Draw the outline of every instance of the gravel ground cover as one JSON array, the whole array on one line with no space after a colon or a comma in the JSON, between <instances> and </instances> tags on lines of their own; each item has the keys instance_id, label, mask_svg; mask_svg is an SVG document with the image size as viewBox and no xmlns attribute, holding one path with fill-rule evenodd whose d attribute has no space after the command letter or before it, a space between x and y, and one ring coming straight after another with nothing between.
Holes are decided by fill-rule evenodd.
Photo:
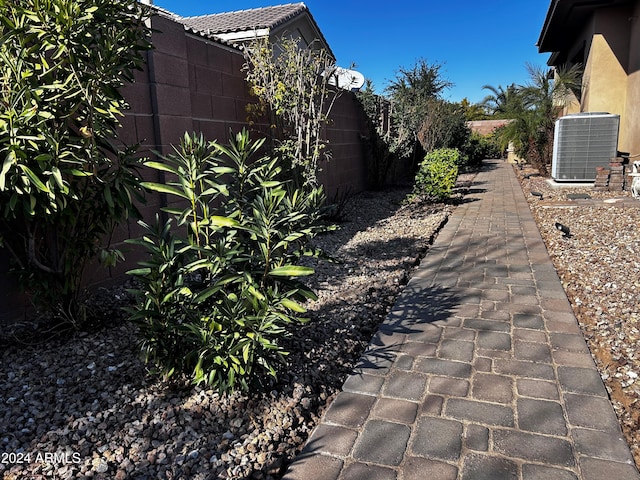
<instances>
[{"instance_id":1,"label":"gravel ground cover","mask_svg":"<svg viewBox=\"0 0 640 480\"><path fill-rule=\"evenodd\" d=\"M408 189L359 194L348 201L338 231L318 237L316 243L339 262L317 264L313 282L319 299L309 305L311 323L296 327L286 345L291 352L288 368L283 368L270 392L247 395L239 394L223 396L208 390L176 384L166 385L149 375L137 354L135 329L123 319L117 307L130 301L123 286L103 291L92 301L92 309L108 327L50 338L40 330L39 341L31 346L16 340L10 329L2 329L0 379L0 472L4 479L78 478L117 479L202 479L217 478L278 479L300 449L352 368L453 208L455 203L432 205L402 205ZM461 196L472 175L461 176L457 198Z\"/></svg>"},{"instance_id":2,"label":"gravel ground cover","mask_svg":"<svg viewBox=\"0 0 640 480\"><path fill-rule=\"evenodd\" d=\"M591 186L554 188L543 178L536 176L526 178L533 170L516 170L543 238L611 399L624 434L631 448L637 465L640 465L640 348L640 200L634 200L629 192L594 191ZM565 237L555 226L556 221L570 228L570 237Z\"/></svg>"},{"instance_id":3,"label":"gravel ground cover","mask_svg":"<svg viewBox=\"0 0 640 480\"><path fill-rule=\"evenodd\" d=\"M350 199L344 211L340 230L318 238L317 244L341 262L317 264L313 283L320 299L308 305L312 322L296 329L286 343L291 352L289 364L269 393L223 396L204 389L164 384L148 374L136 353L136 330L121 317L117 308L129 300L123 287L105 290L95 299L94 310L109 327L50 339L45 333L35 345L21 344L4 328L1 335L0 406L0 471L4 479L76 478L197 479L278 479L302 446L378 327L454 206L450 205L401 205L407 191L402 189L384 192L364 193ZM640 309L638 299L640 288L640 207L627 207L611 201L629 197L627 193L595 192L590 188L553 189L540 177L523 178L529 171L516 170L544 239L609 392L623 430L637 460L640 464L640 354L638 350ZM566 239L555 228L556 220L570 227L572 236ZM472 178L472 174L460 177L458 198ZM570 200L570 194L589 194L591 200Z\"/></svg>"}]
</instances>

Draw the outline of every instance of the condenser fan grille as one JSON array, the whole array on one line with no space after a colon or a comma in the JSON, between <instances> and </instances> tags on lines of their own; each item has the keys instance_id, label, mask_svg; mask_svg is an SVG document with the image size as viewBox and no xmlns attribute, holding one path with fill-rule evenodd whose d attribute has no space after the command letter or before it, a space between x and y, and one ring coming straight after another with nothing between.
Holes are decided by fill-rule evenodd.
<instances>
[{"instance_id":1,"label":"condenser fan grille","mask_svg":"<svg viewBox=\"0 0 640 480\"><path fill-rule=\"evenodd\" d=\"M556 121L554 139L554 147L552 163L552 177L558 181L594 181L596 176L596 167L608 165L611 158L616 157L619 125L620 119L619 115L604 113L582 113L561 117Z\"/></svg>"}]
</instances>

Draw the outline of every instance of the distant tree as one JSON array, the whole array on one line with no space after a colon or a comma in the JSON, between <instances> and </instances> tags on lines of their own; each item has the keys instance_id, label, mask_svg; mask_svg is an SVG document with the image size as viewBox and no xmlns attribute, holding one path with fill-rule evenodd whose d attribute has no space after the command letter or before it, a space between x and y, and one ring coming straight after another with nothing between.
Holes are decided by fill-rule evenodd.
<instances>
[{"instance_id":1,"label":"distant tree","mask_svg":"<svg viewBox=\"0 0 640 480\"><path fill-rule=\"evenodd\" d=\"M580 90L582 71L581 65L558 68L552 76L546 68L528 64L529 82L523 86L511 88L508 95L509 101L504 103L505 107L505 117L514 120L503 127L498 133L503 142L508 141L513 142L518 155L525 158L538 168L543 175L548 175L552 159L553 143L555 121L567 104L574 97L572 93Z\"/></svg>"},{"instance_id":2,"label":"distant tree","mask_svg":"<svg viewBox=\"0 0 640 480\"><path fill-rule=\"evenodd\" d=\"M414 161L420 156L418 135L434 104L434 100L440 99L442 91L452 86L452 83L442 78L441 72L442 64L429 64L425 59L421 59L411 68L400 68L396 74L396 78L389 83L385 90L393 105L395 141L393 147L395 152L401 157L413 157Z\"/></svg>"},{"instance_id":3,"label":"distant tree","mask_svg":"<svg viewBox=\"0 0 640 480\"><path fill-rule=\"evenodd\" d=\"M374 85L371 79L366 78L363 87L357 92L357 96L366 113L372 118L375 118L379 115L378 110L379 100L380 96L376 94Z\"/></svg>"},{"instance_id":4,"label":"distant tree","mask_svg":"<svg viewBox=\"0 0 640 480\"><path fill-rule=\"evenodd\" d=\"M480 120L484 120L488 118L487 110L482 103L471 103L468 98L465 97L459 104L464 114L465 119L468 121Z\"/></svg>"},{"instance_id":5,"label":"distant tree","mask_svg":"<svg viewBox=\"0 0 640 480\"><path fill-rule=\"evenodd\" d=\"M450 102L440 99L432 99L429 103L429 108L418 133L418 138L422 146L426 152L430 152L436 149L449 149L454 148L462 150L470 134L470 130L466 123L465 111L459 104Z\"/></svg>"},{"instance_id":6,"label":"distant tree","mask_svg":"<svg viewBox=\"0 0 640 480\"><path fill-rule=\"evenodd\" d=\"M528 145L529 125L531 122L531 116L521 91L523 88L513 83L505 88L501 85L497 87L486 85L481 88L492 92L484 98L481 103L485 109L489 112L490 118L499 119L508 119L512 121L499 128L495 132L495 139L501 151L506 150L509 145L514 145L518 154L524 156L523 150L519 147L522 145Z\"/></svg>"},{"instance_id":7,"label":"distant tree","mask_svg":"<svg viewBox=\"0 0 640 480\"><path fill-rule=\"evenodd\" d=\"M421 159L424 152L428 152L436 148L456 148L465 141L460 141L461 135L467 134L463 110L458 106L442 99L442 92L454 85L441 75L442 64L428 64L424 59L420 59L414 67L407 69L403 68L399 69L394 80L390 82L385 91L391 100L393 109L393 124L395 139L393 151L401 157L411 158L414 168Z\"/></svg>"}]
</instances>

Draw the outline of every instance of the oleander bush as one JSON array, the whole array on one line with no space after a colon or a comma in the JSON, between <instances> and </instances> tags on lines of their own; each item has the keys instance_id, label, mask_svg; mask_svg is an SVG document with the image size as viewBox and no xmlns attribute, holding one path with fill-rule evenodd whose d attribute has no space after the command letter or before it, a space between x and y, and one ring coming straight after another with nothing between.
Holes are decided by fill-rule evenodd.
<instances>
[{"instance_id":1,"label":"oleander bush","mask_svg":"<svg viewBox=\"0 0 640 480\"><path fill-rule=\"evenodd\" d=\"M317 233L331 229L321 222L320 211L324 198L321 187L305 190L293 188L290 182L282 180L283 173L278 160L258 155L264 141L250 141L247 131L235 135L229 146L207 141L200 135L185 135L176 153L146 164L168 176L166 183L144 183L146 189L167 194L183 206L164 209L172 217L163 222L158 216L153 224L142 224L147 231L143 237L132 242L144 247L150 255L131 273L141 287L134 291L138 304L130 310L131 317L140 326L141 346L146 359L165 377L176 375L189 377L195 384L205 384L222 392L267 385L276 375L276 364L288 355L279 344L288 324L304 322L304 302L316 296L302 281L314 270L300 265L301 257L308 255L316 256L320 253L310 248L310 241Z\"/></svg>"},{"instance_id":2,"label":"oleander bush","mask_svg":"<svg viewBox=\"0 0 640 480\"><path fill-rule=\"evenodd\" d=\"M442 201L449 198L455 185L458 174L458 166L461 157L460 152L456 149L437 149L428 153L420 164L419 169L416 175L413 191L411 195L411 199L425 200L430 201Z\"/></svg>"},{"instance_id":3,"label":"oleander bush","mask_svg":"<svg viewBox=\"0 0 640 480\"><path fill-rule=\"evenodd\" d=\"M110 267L123 256L110 246L109 239L116 225L137 213L135 201L142 193L137 172L140 163L134 146L123 146L117 142L119 121L128 106L119 90L134 79L133 72L144 64L143 52L150 48L150 30L144 25L149 9L134 0L14 0L0 2L0 247L10 255L12 272L41 312L51 314L66 325L81 326L86 319L82 287L83 270L89 259L97 258Z\"/></svg>"}]
</instances>

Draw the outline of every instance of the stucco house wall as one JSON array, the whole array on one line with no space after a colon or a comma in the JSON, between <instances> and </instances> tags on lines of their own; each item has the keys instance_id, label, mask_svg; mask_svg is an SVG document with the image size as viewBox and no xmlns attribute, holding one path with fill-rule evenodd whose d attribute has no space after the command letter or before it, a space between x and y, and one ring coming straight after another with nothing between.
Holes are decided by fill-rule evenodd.
<instances>
[{"instance_id":1,"label":"stucco house wall","mask_svg":"<svg viewBox=\"0 0 640 480\"><path fill-rule=\"evenodd\" d=\"M583 41L586 45L586 57L584 78L582 92L581 111L590 112L596 112L603 111L624 116L626 104L627 86L627 68L629 53L629 36L628 21L621 25L620 19L629 17L626 9L616 8L596 11L583 34ZM620 146L625 145L627 133L623 127L620 132L619 142Z\"/></svg>"},{"instance_id":2,"label":"stucco house wall","mask_svg":"<svg viewBox=\"0 0 640 480\"><path fill-rule=\"evenodd\" d=\"M640 154L640 2L636 2L630 18L628 20L630 24L629 35L629 55L627 85L627 92L625 110L625 114L623 119L623 129L627 134L626 138L625 149L632 154Z\"/></svg>"},{"instance_id":3,"label":"stucco house wall","mask_svg":"<svg viewBox=\"0 0 640 480\"><path fill-rule=\"evenodd\" d=\"M552 52L548 65L558 67L580 63L584 66L583 85L579 103L571 104L563 113L590 112L605 112L621 115L618 149L632 154L640 154L640 61L640 0L624 0L583 2L552 0L538 45L540 52Z\"/></svg>"}]
</instances>

